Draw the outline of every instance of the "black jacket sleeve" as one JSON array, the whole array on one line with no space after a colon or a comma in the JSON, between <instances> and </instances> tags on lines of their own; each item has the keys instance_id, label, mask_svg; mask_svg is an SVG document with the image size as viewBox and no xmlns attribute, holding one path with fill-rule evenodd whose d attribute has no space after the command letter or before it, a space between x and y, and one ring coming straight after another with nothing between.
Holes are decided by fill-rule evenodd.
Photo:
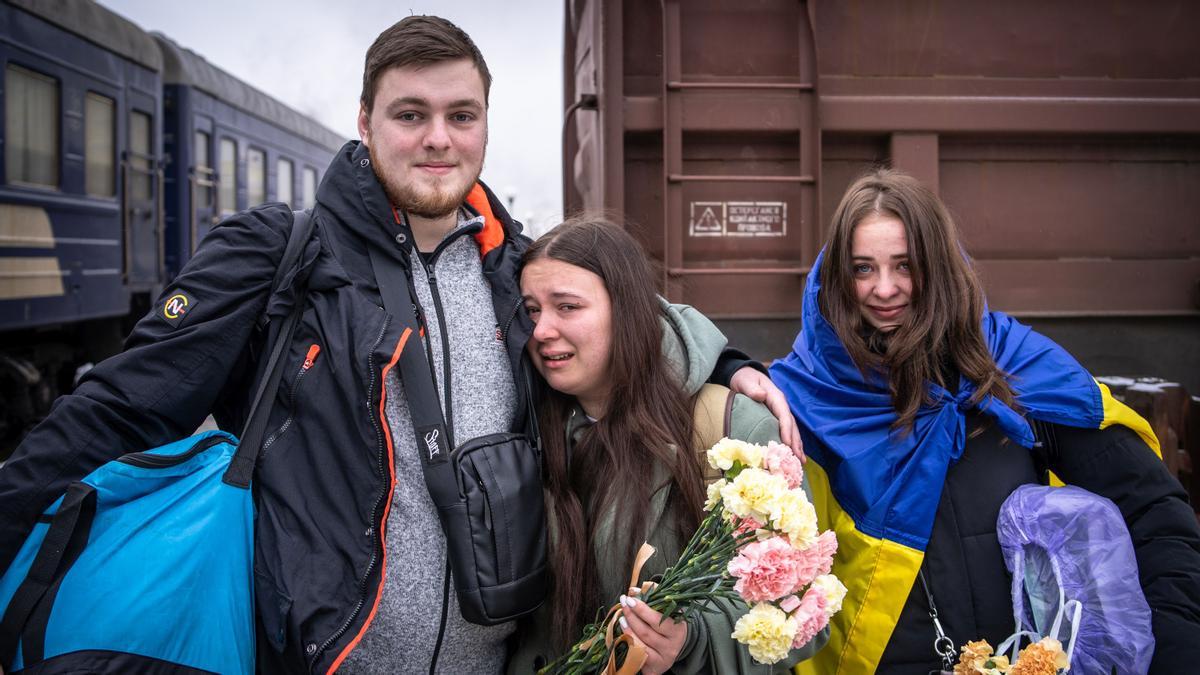
<instances>
[{"instance_id":1,"label":"black jacket sleeve","mask_svg":"<svg viewBox=\"0 0 1200 675\"><path fill-rule=\"evenodd\" d=\"M743 367L751 367L761 372L765 375L769 373L761 362L752 359L745 353L735 348L727 347L722 352L708 382L728 387L734 374Z\"/></svg>"},{"instance_id":2,"label":"black jacket sleeve","mask_svg":"<svg viewBox=\"0 0 1200 675\"><path fill-rule=\"evenodd\" d=\"M1151 449L1132 431L1125 427L1113 426L1101 431L1068 428L1055 425L1054 430L1057 448L1051 451L1051 465L1064 481L1111 499L1119 508L1129 529L1139 570L1140 581L1152 614L1152 627L1156 643L1150 673L1189 673L1200 661L1200 528L1182 487Z\"/></svg>"},{"instance_id":3,"label":"black jacket sleeve","mask_svg":"<svg viewBox=\"0 0 1200 675\"><path fill-rule=\"evenodd\" d=\"M127 338L124 351L89 370L73 393L57 399L48 417L31 431L0 471L0 570L7 569L39 515L73 482L122 454L152 448L191 434L209 413L262 315L277 266L284 251L291 214L283 205L272 205L236 215L212 229L195 255ZM169 321L162 311L168 299L181 292L189 296L187 310L180 320Z\"/></svg>"}]
</instances>

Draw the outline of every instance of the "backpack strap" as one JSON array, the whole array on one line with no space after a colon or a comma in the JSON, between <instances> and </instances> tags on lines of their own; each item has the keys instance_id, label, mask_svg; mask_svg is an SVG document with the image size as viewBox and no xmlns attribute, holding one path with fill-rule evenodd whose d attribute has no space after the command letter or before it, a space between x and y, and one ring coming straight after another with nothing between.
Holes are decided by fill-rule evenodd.
<instances>
[{"instance_id":1,"label":"backpack strap","mask_svg":"<svg viewBox=\"0 0 1200 675\"><path fill-rule=\"evenodd\" d=\"M706 482L711 482L721 478L721 471L711 468L704 456L708 449L731 433L731 423L732 409L735 397L734 393L727 387L714 384L704 384L695 398L694 409L694 432L697 450L701 455Z\"/></svg>"},{"instance_id":2,"label":"backpack strap","mask_svg":"<svg viewBox=\"0 0 1200 675\"><path fill-rule=\"evenodd\" d=\"M86 545L96 510L96 489L78 480L69 486L51 522L46 535L24 579L12 597L0 623L0 664L7 668L15 658L18 642L22 643L22 652L25 665L36 664L43 658L47 614L40 622L34 614L41 609L48 611L53 602L43 603L43 598L48 595L53 596L58 586Z\"/></svg>"},{"instance_id":3,"label":"backpack strap","mask_svg":"<svg viewBox=\"0 0 1200 675\"><path fill-rule=\"evenodd\" d=\"M268 345L269 357L245 423L236 453L223 477L223 482L237 487L248 488L253 474L267 425L269 415L276 396L284 369L282 357L289 347L306 302L300 299L281 325L270 327ZM273 281L270 296L274 296L287 273L299 264L313 229L313 219L310 211L293 211L293 220L286 247Z\"/></svg>"}]
</instances>

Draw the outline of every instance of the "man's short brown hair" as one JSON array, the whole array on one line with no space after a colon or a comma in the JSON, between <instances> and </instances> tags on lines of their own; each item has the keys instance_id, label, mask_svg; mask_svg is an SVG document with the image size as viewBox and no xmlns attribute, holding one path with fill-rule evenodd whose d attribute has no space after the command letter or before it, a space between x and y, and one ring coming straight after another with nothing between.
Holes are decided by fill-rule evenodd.
<instances>
[{"instance_id":1,"label":"man's short brown hair","mask_svg":"<svg viewBox=\"0 0 1200 675\"><path fill-rule=\"evenodd\" d=\"M476 67L483 81L486 105L491 83L491 76L483 57L477 46L463 30L446 19L434 16L408 16L381 33L367 51L363 77L363 87L360 100L368 114L372 111L378 81L387 70L397 67L422 66L468 58Z\"/></svg>"}]
</instances>

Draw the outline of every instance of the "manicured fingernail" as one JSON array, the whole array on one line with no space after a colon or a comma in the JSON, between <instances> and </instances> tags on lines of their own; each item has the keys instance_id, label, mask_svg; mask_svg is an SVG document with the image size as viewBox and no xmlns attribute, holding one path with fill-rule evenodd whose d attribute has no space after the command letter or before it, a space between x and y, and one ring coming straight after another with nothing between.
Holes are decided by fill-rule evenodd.
<instances>
[{"instance_id":1,"label":"manicured fingernail","mask_svg":"<svg viewBox=\"0 0 1200 675\"><path fill-rule=\"evenodd\" d=\"M633 607L635 607L638 602L637 598L629 597L628 600L628 606L632 608Z\"/></svg>"},{"instance_id":2,"label":"manicured fingernail","mask_svg":"<svg viewBox=\"0 0 1200 675\"><path fill-rule=\"evenodd\" d=\"M623 606L627 606L628 600L627 596L625 595L621 595L620 598L620 604Z\"/></svg>"},{"instance_id":3,"label":"manicured fingernail","mask_svg":"<svg viewBox=\"0 0 1200 675\"><path fill-rule=\"evenodd\" d=\"M628 630L628 625L626 620L623 616L619 618L619 623L623 631L624 630Z\"/></svg>"}]
</instances>

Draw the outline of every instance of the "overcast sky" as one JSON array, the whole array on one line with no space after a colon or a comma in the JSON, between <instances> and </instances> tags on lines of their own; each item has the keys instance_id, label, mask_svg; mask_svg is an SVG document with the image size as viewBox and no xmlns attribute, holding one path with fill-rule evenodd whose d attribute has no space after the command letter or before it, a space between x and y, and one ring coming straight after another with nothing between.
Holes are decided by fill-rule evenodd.
<instances>
[{"instance_id":1,"label":"overcast sky","mask_svg":"<svg viewBox=\"0 0 1200 675\"><path fill-rule=\"evenodd\" d=\"M501 196L515 192L514 215L537 233L553 225L561 214L561 140L563 9L562 0L534 0L526 2L399 0L352 0L344 3L322 0L210 0L203 2L178 2L159 0L100 0L104 4L145 29L161 31L223 69L319 121L346 138L357 138L356 119L365 51L382 30L409 14L437 14L454 22L471 35L483 53L493 77L489 116L489 148L482 179Z\"/></svg>"}]
</instances>

